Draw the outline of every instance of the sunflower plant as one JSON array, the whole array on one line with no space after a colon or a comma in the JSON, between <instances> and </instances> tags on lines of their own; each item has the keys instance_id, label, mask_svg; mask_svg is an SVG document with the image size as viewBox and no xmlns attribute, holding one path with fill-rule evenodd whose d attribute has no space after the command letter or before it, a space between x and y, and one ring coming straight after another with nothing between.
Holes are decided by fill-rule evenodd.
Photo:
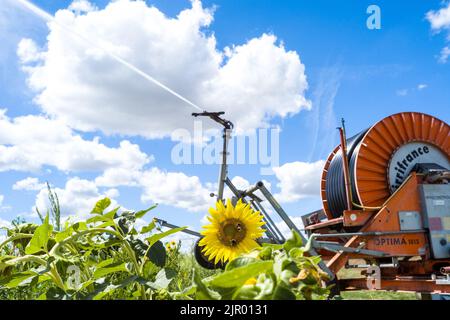
<instances>
[{"instance_id":1,"label":"sunflower plant","mask_svg":"<svg viewBox=\"0 0 450 320\"><path fill-rule=\"evenodd\" d=\"M259 246L256 240L261 237L264 233L262 226L265 224L262 216L258 211L254 211L249 204L244 203L240 198L234 207L230 199L228 199L226 206L220 199L216 204L216 208L210 208L207 218L210 224L203 227L204 229L201 233L204 237L199 241L199 246L203 247L202 251L207 258L216 264L220 263L225 263L234 259L243 253L249 252Z\"/></svg>"},{"instance_id":2,"label":"sunflower plant","mask_svg":"<svg viewBox=\"0 0 450 320\"><path fill-rule=\"evenodd\" d=\"M178 299L217 300L323 300L329 298L331 286L325 285L329 279L328 275L319 268L320 256L306 256L307 246L302 246L301 237L293 230L292 235L283 245L264 244L229 261L224 270L204 279L195 271L193 275L192 285L181 292L172 293L172 297Z\"/></svg>"},{"instance_id":3,"label":"sunflower plant","mask_svg":"<svg viewBox=\"0 0 450 320\"><path fill-rule=\"evenodd\" d=\"M61 230L55 230L49 220L49 214L44 218L41 225L28 224L20 225L8 231L8 236L0 245L0 297L9 297L11 292L28 292L27 296L19 295L24 299L153 299L158 297L160 292L166 290L176 275L173 269L166 268L167 252L160 240L185 228L178 228L163 232L155 232L157 224L153 221L140 229L136 227L135 222L156 207L136 212L119 212L120 207L107 211L112 201L106 198L97 202L88 219L71 224L67 223Z\"/></svg>"},{"instance_id":4,"label":"sunflower plant","mask_svg":"<svg viewBox=\"0 0 450 320\"><path fill-rule=\"evenodd\" d=\"M216 208L210 208L208 219L211 223L204 227L203 238L198 245L203 246L203 252L209 259L213 259L216 264L227 262L224 271L206 278L200 277L196 271L193 275L192 285L182 292L174 293L173 297L182 299L241 300L288 300L297 299L301 300L324 299L328 298L331 286L325 285L329 279L328 274L322 271L318 265L321 259L319 256L308 256L306 253L310 244L303 245L300 235L292 229L292 236L283 244L258 244L257 239L261 237L264 231L262 228L264 224L261 214L252 210L250 206L239 200L234 207L229 199L226 206L220 201L216 203Z\"/></svg>"}]
</instances>

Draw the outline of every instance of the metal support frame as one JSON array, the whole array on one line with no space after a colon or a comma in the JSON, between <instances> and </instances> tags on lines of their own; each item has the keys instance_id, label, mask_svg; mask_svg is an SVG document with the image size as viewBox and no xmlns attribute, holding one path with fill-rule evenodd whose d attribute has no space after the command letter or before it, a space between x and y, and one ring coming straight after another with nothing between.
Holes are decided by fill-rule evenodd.
<instances>
[{"instance_id":1,"label":"metal support frame","mask_svg":"<svg viewBox=\"0 0 450 320\"><path fill-rule=\"evenodd\" d=\"M264 231L270 240L274 243L283 243L285 239L284 238L279 230L265 210L261 204L260 205L261 200L253 194L249 194L245 191L241 191L237 189L228 177L225 179L225 183L233 194L238 198L240 198L247 203L245 197L247 196L251 198L250 203L249 203L255 211L260 211L263 215L263 220L266 224L267 229Z\"/></svg>"},{"instance_id":2,"label":"metal support frame","mask_svg":"<svg viewBox=\"0 0 450 320\"><path fill-rule=\"evenodd\" d=\"M228 143L231 137L231 132L233 128L233 123L220 117L225 113L223 112L209 112L205 111L201 113L192 113L193 117L205 116L210 118L223 126L223 141L222 160L219 175L217 198L218 201L223 199L224 188L226 184L236 197L242 199L247 202L244 197L248 197L251 199L249 203L255 210L260 211L263 215L263 219L266 224L266 234L272 242L278 243L282 243L286 240L262 205L262 201L253 193L259 190L281 218L287 225L290 229L296 231L302 239L303 243L307 244L307 240L286 213L267 189L262 181L244 191L241 191L236 188L228 177L228 165L227 161L228 153ZM319 267L327 273L332 281L336 278L333 273L321 259ZM312 246L308 251L310 255L318 255L314 248Z\"/></svg>"},{"instance_id":3,"label":"metal support frame","mask_svg":"<svg viewBox=\"0 0 450 320\"><path fill-rule=\"evenodd\" d=\"M164 220L158 218L154 218L155 221L161 226L173 229L179 228L180 227L172 224L171 224ZM202 236L200 233L192 230L186 229L182 229L181 232L201 238Z\"/></svg>"},{"instance_id":4,"label":"metal support frame","mask_svg":"<svg viewBox=\"0 0 450 320\"><path fill-rule=\"evenodd\" d=\"M196 117L201 116L205 116L210 118L214 121L222 125L224 129L223 130L223 149L221 153L222 157L221 165L219 174L217 200L223 200L224 185L228 175L228 166L227 162L228 154L228 144L231 137L231 133L234 126L232 122L228 120L221 118L224 112L209 112L205 111L201 113L192 113L192 116Z\"/></svg>"},{"instance_id":5,"label":"metal support frame","mask_svg":"<svg viewBox=\"0 0 450 320\"><path fill-rule=\"evenodd\" d=\"M338 242L332 241L317 241L316 238L347 238L356 236L363 237L373 237L389 235L398 235L407 234L422 233L426 233L426 231L422 229L418 230L393 231L383 232L364 232L342 233L313 234L310 235L310 239L313 247L317 249L321 249L332 252L339 253L351 253L361 255L371 256L381 258L391 256L383 251L370 250L359 247L350 247Z\"/></svg>"},{"instance_id":6,"label":"metal support frame","mask_svg":"<svg viewBox=\"0 0 450 320\"><path fill-rule=\"evenodd\" d=\"M439 293L448 295L450 292L450 284L438 284L436 280L420 277L408 276L410 277L405 277L381 278L379 286L381 290L408 291L412 292L429 293L435 294ZM356 279L340 279L339 284L342 290L346 291L353 290L370 290L367 284L367 278L358 278Z\"/></svg>"},{"instance_id":7,"label":"metal support frame","mask_svg":"<svg viewBox=\"0 0 450 320\"><path fill-rule=\"evenodd\" d=\"M422 229L418 229L420 230L406 230L402 231L374 232L364 232L342 233L337 233L331 234L333 233L321 234L313 234L309 237L311 238L332 238L345 237L360 236L364 237L365 236L373 236L394 235L408 234L417 233L426 233L426 231Z\"/></svg>"},{"instance_id":8,"label":"metal support frame","mask_svg":"<svg viewBox=\"0 0 450 320\"><path fill-rule=\"evenodd\" d=\"M277 238L279 243L283 243L286 240L284 236L273 221L270 216L266 211L264 207L262 206L261 201L257 201L257 199L255 202L255 206L260 210L258 211L262 212L264 216L265 216L269 223L268 226L274 229Z\"/></svg>"},{"instance_id":9,"label":"metal support frame","mask_svg":"<svg viewBox=\"0 0 450 320\"><path fill-rule=\"evenodd\" d=\"M377 257L385 257L389 255L384 252L374 250L370 250L359 248L346 247L340 244L335 242L325 241L318 241L312 240L312 246L317 249L322 249L333 252L345 252L365 255Z\"/></svg>"},{"instance_id":10,"label":"metal support frame","mask_svg":"<svg viewBox=\"0 0 450 320\"><path fill-rule=\"evenodd\" d=\"M224 185L228 175L228 166L227 162L228 154L228 145L229 141L231 138L231 129L226 127L223 130L223 149L221 153L222 157L222 160L220 170L218 183L218 187L217 200L222 200L223 198L224 189Z\"/></svg>"},{"instance_id":11,"label":"metal support frame","mask_svg":"<svg viewBox=\"0 0 450 320\"><path fill-rule=\"evenodd\" d=\"M303 235L298 228L289 217L270 192L265 186L263 182L260 181L248 189L247 189L246 193L251 190L251 193L255 192L259 190L281 218L288 227L292 230L296 231L302 239L303 243L307 243L308 241ZM322 259L319 263L319 267L328 274L331 280L335 280L335 275L327 266ZM317 256L318 254L312 246L308 251L310 255Z\"/></svg>"},{"instance_id":12,"label":"metal support frame","mask_svg":"<svg viewBox=\"0 0 450 320\"><path fill-rule=\"evenodd\" d=\"M342 127L338 128L340 133L341 146L342 158L343 167L343 171L345 186L345 190L347 206L347 210L352 210L352 195L350 178L348 161L347 154L347 145L345 129L344 119L342 119Z\"/></svg>"}]
</instances>

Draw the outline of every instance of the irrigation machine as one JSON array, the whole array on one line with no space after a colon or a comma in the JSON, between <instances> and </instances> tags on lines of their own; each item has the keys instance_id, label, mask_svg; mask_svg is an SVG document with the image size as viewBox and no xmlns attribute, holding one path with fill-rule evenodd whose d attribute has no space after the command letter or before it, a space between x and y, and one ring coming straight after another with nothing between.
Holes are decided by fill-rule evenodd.
<instances>
[{"instance_id":1,"label":"irrigation machine","mask_svg":"<svg viewBox=\"0 0 450 320\"><path fill-rule=\"evenodd\" d=\"M450 299L450 126L445 122L427 114L412 112L403 112L386 117L369 128L347 139L344 124L338 128L340 135L340 143L330 154L323 169L320 187L323 208L302 216L304 229L300 230L266 187L261 180L245 190L239 190L228 176L228 145L234 125L223 117L224 112L193 113L193 117L208 117L223 127L223 145L217 193L210 196L223 200L225 186L233 193L233 203L240 199L262 214L265 222L265 237L258 242L282 243L286 240L271 215L277 214L289 228L299 233L305 243L311 243L308 255L321 255L320 266L329 276L334 286L333 294L348 290L378 290L409 291L419 293L423 299ZM222 264L215 264L204 255L198 239L195 248L195 257L199 264L206 268L222 268ZM357 269L361 271L357 277L341 279L339 271L345 269ZM189 230L185 232L201 239L201 233ZM171 228L177 227L160 219L161 225Z\"/></svg>"}]
</instances>

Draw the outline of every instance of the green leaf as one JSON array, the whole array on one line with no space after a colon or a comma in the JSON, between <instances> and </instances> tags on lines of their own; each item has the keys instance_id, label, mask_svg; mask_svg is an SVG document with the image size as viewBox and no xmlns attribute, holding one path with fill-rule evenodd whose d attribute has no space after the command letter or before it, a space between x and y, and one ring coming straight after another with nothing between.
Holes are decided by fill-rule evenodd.
<instances>
[{"instance_id":1,"label":"green leaf","mask_svg":"<svg viewBox=\"0 0 450 320\"><path fill-rule=\"evenodd\" d=\"M289 251L289 256L294 259L304 259L304 252L305 252L303 248L294 248ZM319 259L320 261L320 256Z\"/></svg>"},{"instance_id":2,"label":"green leaf","mask_svg":"<svg viewBox=\"0 0 450 320\"><path fill-rule=\"evenodd\" d=\"M277 255L274 260L273 269L274 274L279 278L280 278L283 271L285 270L289 270L295 273L295 272L299 273L299 270L296 264L292 259L288 258L285 252L282 253Z\"/></svg>"},{"instance_id":3,"label":"green leaf","mask_svg":"<svg viewBox=\"0 0 450 320\"><path fill-rule=\"evenodd\" d=\"M194 271L194 275L193 279L196 286L196 299L199 300L220 300L221 297L219 293L215 291L210 289L204 284L197 271L195 269Z\"/></svg>"},{"instance_id":4,"label":"green leaf","mask_svg":"<svg viewBox=\"0 0 450 320\"><path fill-rule=\"evenodd\" d=\"M166 262L167 257L167 253L165 248L162 242L158 240L148 251L147 256L149 260L157 266L160 267L164 267Z\"/></svg>"},{"instance_id":5,"label":"green leaf","mask_svg":"<svg viewBox=\"0 0 450 320\"><path fill-rule=\"evenodd\" d=\"M38 279L37 283L41 283L43 282L52 280L52 278L47 274L42 274L44 275L40 275Z\"/></svg>"},{"instance_id":6,"label":"green leaf","mask_svg":"<svg viewBox=\"0 0 450 320\"><path fill-rule=\"evenodd\" d=\"M288 252L292 249L294 248L301 247L302 245L302 241L301 237L296 231L292 230L291 229L292 235L292 237L287 240L284 244L283 247L286 252Z\"/></svg>"},{"instance_id":7,"label":"green leaf","mask_svg":"<svg viewBox=\"0 0 450 320\"><path fill-rule=\"evenodd\" d=\"M132 248L138 257L142 257L146 256L151 262L160 267L164 267L167 259L167 254L164 246L161 241L156 242L149 250L149 246L139 239L130 239L129 242Z\"/></svg>"},{"instance_id":8,"label":"green leaf","mask_svg":"<svg viewBox=\"0 0 450 320\"><path fill-rule=\"evenodd\" d=\"M60 242L67 238L72 234L73 230L72 228L69 228L63 231L57 232L55 235L55 240L56 242Z\"/></svg>"},{"instance_id":9,"label":"green leaf","mask_svg":"<svg viewBox=\"0 0 450 320\"><path fill-rule=\"evenodd\" d=\"M97 268L92 276L96 279L100 278L112 273L121 272L129 272L126 263L115 262L104 267Z\"/></svg>"},{"instance_id":10,"label":"green leaf","mask_svg":"<svg viewBox=\"0 0 450 320\"><path fill-rule=\"evenodd\" d=\"M103 214L103 215L105 218L113 220L116 216L119 209L120 209L120 205L119 207L117 207L107 213Z\"/></svg>"},{"instance_id":11,"label":"green leaf","mask_svg":"<svg viewBox=\"0 0 450 320\"><path fill-rule=\"evenodd\" d=\"M273 261L257 261L252 263L251 263L244 266L238 267L220 274L215 277L211 280L210 284L214 286L226 288L237 287L243 285L249 278L254 277L258 275L267 271L271 270L273 266Z\"/></svg>"},{"instance_id":12,"label":"green leaf","mask_svg":"<svg viewBox=\"0 0 450 320\"><path fill-rule=\"evenodd\" d=\"M234 300L238 299L239 300L267 300L271 298L275 284L273 277L269 275L265 274L260 274L255 285L245 285L238 289L232 298Z\"/></svg>"},{"instance_id":13,"label":"green leaf","mask_svg":"<svg viewBox=\"0 0 450 320\"><path fill-rule=\"evenodd\" d=\"M259 290L259 294L254 298L258 300L266 299L270 298L269 297L272 293L274 289L275 283L273 276L268 275L264 274L261 274L258 278L256 286L257 286Z\"/></svg>"},{"instance_id":14,"label":"green leaf","mask_svg":"<svg viewBox=\"0 0 450 320\"><path fill-rule=\"evenodd\" d=\"M262 260L268 260L272 259L272 254L273 250L272 247L263 247L260 251L258 255L258 257Z\"/></svg>"},{"instance_id":15,"label":"green leaf","mask_svg":"<svg viewBox=\"0 0 450 320\"><path fill-rule=\"evenodd\" d=\"M41 300L70 300L71 297L65 293L62 289L55 287L50 287L45 293L45 298L41 297L38 298Z\"/></svg>"},{"instance_id":16,"label":"green leaf","mask_svg":"<svg viewBox=\"0 0 450 320\"><path fill-rule=\"evenodd\" d=\"M134 214L136 218L141 218L150 211L157 207L157 204L154 205L149 208L148 209L139 211Z\"/></svg>"},{"instance_id":17,"label":"green leaf","mask_svg":"<svg viewBox=\"0 0 450 320\"><path fill-rule=\"evenodd\" d=\"M101 224L95 227L98 228L106 228L112 226L116 225L114 224L116 223L113 220L109 221L108 221Z\"/></svg>"},{"instance_id":18,"label":"green leaf","mask_svg":"<svg viewBox=\"0 0 450 320\"><path fill-rule=\"evenodd\" d=\"M144 234L149 232L153 230L156 226L154 219L151 223L146 226L142 227L141 232L140 230L140 234Z\"/></svg>"},{"instance_id":19,"label":"green leaf","mask_svg":"<svg viewBox=\"0 0 450 320\"><path fill-rule=\"evenodd\" d=\"M154 282L148 282L145 284L155 290L162 289L166 289L170 284L175 277L176 276L176 272L172 269L166 268L162 268L158 273Z\"/></svg>"},{"instance_id":20,"label":"green leaf","mask_svg":"<svg viewBox=\"0 0 450 320\"><path fill-rule=\"evenodd\" d=\"M82 221L76 223L72 226L75 231L79 232L84 231L88 229L86 222Z\"/></svg>"},{"instance_id":21,"label":"green leaf","mask_svg":"<svg viewBox=\"0 0 450 320\"><path fill-rule=\"evenodd\" d=\"M39 296L38 297L36 300L47 300L46 293L45 291L44 293L43 293Z\"/></svg>"},{"instance_id":22,"label":"green leaf","mask_svg":"<svg viewBox=\"0 0 450 320\"><path fill-rule=\"evenodd\" d=\"M283 244L278 244L266 243L262 243L261 247L262 246L264 248L269 247L273 249L271 250L281 250L283 248Z\"/></svg>"},{"instance_id":23,"label":"green leaf","mask_svg":"<svg viewBox=\"0 0 450 320\"><path fill-rule=\"evenodd\" d=\"M25 249L25 254L34 254L40 252L47 252L47 246L49 238L52 232L52 227L49 223L49 215L47 214L43 224L38 227L35 231L31 240Z\"/></svg>"},{"instance_id":24,"label":"green leaf","mask_svg":"<svg viewBox=\"0 0 450 320\"><path fill-rule=\"evenodd\" d=\"M114 221L114 218L117 212L120 208L121 207L118 207L113 210L105 214L101 215L97 215L88 219L86 222L88 223L103 222L109 222Z\"/></svg>"},{"instance_id":25,"label":"green leaf","mask_svg":"<svg viewBox=\"0 0 450 320\"><path fill-rule=\"evenodd\" d=\"M289 283L290 279L296 276L296 275L297 274L290 270L284 270L280 273L279 278L279 279L287 285L291 284Z\"/></svg>"},{"instance_id":26,"label":"green leaf","mask_svg":"<svg viewBox=\"0 0 450 320\"><path fill-rule=\"evenodd\" d=\"M294 293L288 288L286 286L284 283L279 283L281 284L277 285L272 296L272 300L296 300L296 297Z\"/></svg>"},{"instance_id":27,"label":"green leaf","mask_svg":"<svg viewBox=\"0 0 450 320\"><path fill-rule=\"evenodd\" d=\"M97 264L96 268L102 268L111 264L114 262L114 258L109 258L111 259L107 259L102 261Z\"/></svg>"},{"instance_id":28,"label":"green leaf","mask_svg":"<svg viewBox=\"0 0 450 320\"><path fill-rule=\"evenodd\" d=\"M258 295L259 291L257 287L253 285L244 285L236 291L232 297L232 300L254 300L257 295Z\"/></svg>"},{"instance_id":29,"label":"green leaf","mask_svg":"<svg viewBox=\"0 0 450 320\"><path fill-rule=\"evenodd\" d=\"M252 257L242 256L231 261L226 265L225 270L228 271L229 271L236 268L248 265L249 264L260 260L257 259Z\"/></svg>"},{"instance_id":30,"label":"green leaf","mask_svg":"<svg viewBox=\"0 0 450 320\"><path fill-rule=\"evenodd\" d=\"M97 214L102 215L105 209L109 207L111 203L111 201L109 198L105 198L98 201L93 209L92 208L91 214Z\"/></svg>"},{"instance_id":31,"label":"green leaf","mask_svg":"<svg viewBox=\"0 0 450 320\"><path fill-rule=\"evenodd\" d=\"M28 272L23 272L14 274L0 280L0 288L2 287L11 289L19 286L23 286L29 284L29 283L32 279L33 278L37 276L35 272L31 272L27 271Z\"/></svg>"},{"instance_id":32,"label":"green leaf","mask_svg":"<svg viewBox=\"0 0 450 320\"><path fill-rule=\"evenodd\" d=\"M100 286L96 289L95 294L93 297L93 300L98 300L102 299L102 298L120 288L123 288L129 285L139 278L136 276L131 276L127 278L117 284L112 284L104 286Z\"/></svg>"}]
</instances>

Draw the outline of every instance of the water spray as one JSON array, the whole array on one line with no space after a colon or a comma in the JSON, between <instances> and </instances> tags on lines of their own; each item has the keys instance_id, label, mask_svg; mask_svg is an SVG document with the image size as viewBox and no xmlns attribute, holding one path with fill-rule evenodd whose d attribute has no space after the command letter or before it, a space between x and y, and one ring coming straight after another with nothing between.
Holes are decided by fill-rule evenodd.
<instances>
[{"instance_id":1,"label":"water spray","mask_svg":"<svg viewBox=\"0 0 450 320\"><path fill-rule=\"evenodd\" d=\"M194 103L173 90L127 61L117 55L95 43L83 35L77 32L71 28L59 22L49 13L27 0L15 0L15 1L34 14L43 19L54 23L69 33L77 37L86 43L94 47L99 49L112 58L132 71L166 91L173 95L179 99L200 111L204 110Z\"/></svg>"}]
</instances>

